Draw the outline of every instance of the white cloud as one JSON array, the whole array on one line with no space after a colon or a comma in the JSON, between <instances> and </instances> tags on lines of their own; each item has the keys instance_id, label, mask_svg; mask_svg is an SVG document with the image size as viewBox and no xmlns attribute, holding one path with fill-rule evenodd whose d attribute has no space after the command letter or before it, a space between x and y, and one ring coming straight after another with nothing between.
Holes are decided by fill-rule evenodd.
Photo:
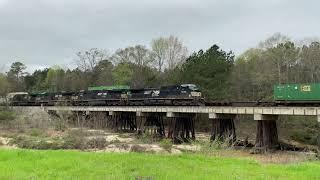
<instances>
[{"instance_id":1,"label":"white cloud","mask_svg":"<svg viewBox=\"0 0 320 180\"><path fill-rule=\"evenodd\" d=\"M320 12L317 8L320 4L317 0L311 0L307 2L296 0L245 0L241 1L235 0L227 0L223 1L217 0L141 0L137 1L127 0L30 0L26 1L16 0L0 0L0 64L10 64L17 57L26 64L35 67L50 66L58 64L67 65L72 64L74 54L80 50L95 47L107 49L111 51L128 45L141 44L149 45L151 39L160 36L173 34L181 38L191 50L205 49L217 42L222 48L240 53L246 49L255 45L260 41L276 32L281 32L295 38L320 36L318 19Z\"/></svg>"},{"instance_id":2,"label":"white cloud","mask_svg":"<svg viewBox=\"0 0 320 180\"><path fill-rule=\"evenodd\" d=\"M4 5L10 0L0 0L0 6Z\"/></svg>"}]
</instances>

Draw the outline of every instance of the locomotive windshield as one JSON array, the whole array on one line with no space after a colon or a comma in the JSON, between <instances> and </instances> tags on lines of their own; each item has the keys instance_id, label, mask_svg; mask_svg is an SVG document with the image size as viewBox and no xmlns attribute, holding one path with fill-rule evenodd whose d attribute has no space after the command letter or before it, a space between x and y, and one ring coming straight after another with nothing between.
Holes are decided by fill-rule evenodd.
<instances>
[{"instance_id":1,"label":"locomotive windshield","mask_svg":"<svg viewBox=\"0 0 320 180\"><path fill-rule=\"evenodd\" d=\"M185 87L186 87L193 91L198 91L199 89L196 85L192 84L183 84L180 86Z\"/></svg>"}]
</instances>

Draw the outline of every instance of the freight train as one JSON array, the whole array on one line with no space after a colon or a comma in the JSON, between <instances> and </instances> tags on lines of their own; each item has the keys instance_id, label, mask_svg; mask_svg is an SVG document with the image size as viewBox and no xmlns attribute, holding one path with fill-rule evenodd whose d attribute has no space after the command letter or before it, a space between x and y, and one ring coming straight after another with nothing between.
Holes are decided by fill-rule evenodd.
<instances>
[{"instance_id":1,"label":"freight train","mask_svg":"<svg viewBox=\"0 0 320 180\"><path fill-rule=\"evenodd\" d=\"M11 106L52 106L57 105L80 106L151 106L155 105L164 106L243 106L320 106L320 83L316 83L312 84L291 84L275 85L273 89L273 94L274 100L266 102L257 101L243 102L221 101L205 101L198 87L193 84L187 84L168 86L163 86L159 88L154 88L132 89L128 86L106 86L90 87L86 90L74 92L64 92L66 91L51 93L47 92L37 93L18 92L9 94L7 99Z\"/></svg>"},{"instance_id":2,"label":"freight train","mask_svg":"<svg viewBox=\"0 0 320 180\"><path fill-rule=\"evenodd\" d=\"M184 106L201 106L205 103L200 91L196 85L192 84L184 84L180 85L164 86L158 88L152 88L132 89L128 86L108 86L90 87L86 90L71 92L56 92L52 93L46 92L36 93L18 92L9 94L8 98L10 105L15 106L52 106L56 105L79 106L150 106L154 105L177 106L179 105Z\"/></svg>"}]
</instances>

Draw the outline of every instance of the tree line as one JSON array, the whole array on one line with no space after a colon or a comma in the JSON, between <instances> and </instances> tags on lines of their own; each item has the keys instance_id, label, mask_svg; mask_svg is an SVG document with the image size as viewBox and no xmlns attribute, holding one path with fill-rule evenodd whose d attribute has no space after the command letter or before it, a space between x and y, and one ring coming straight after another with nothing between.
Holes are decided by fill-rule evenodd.
<instances>
[{"instance_id":1,"label":"tree line","mask_svg":"<svg viewBox=\"0 0 320 180\"><path fill-rule=\"evenodd\" d=\"M4 96L9 92L23 91L36 92L74 91L85 89L89 86L112 85L128 85L133 88L156 87L167 85L186 83L192 83L199 86L206 98L213 100L272 100L272 90L274 85L288 83L311 83L320 82L320 44L317 40L306 43L298 43L283 35L277 33L266 40L261 42L257 47L249 49L235 58L233 51L225 51L215 44L205 50L189 53L187 48L178 37L170 36L153 39L149 48L143 45L137 45L119 49L111 55L104 49L93 48L76 53L77 57L76 61L77 67L73 69L64 69L58 66L27 73L25 64L18 62L14 62L7 73L0 73L0 95Z\"/></svg>"}]
</instances>

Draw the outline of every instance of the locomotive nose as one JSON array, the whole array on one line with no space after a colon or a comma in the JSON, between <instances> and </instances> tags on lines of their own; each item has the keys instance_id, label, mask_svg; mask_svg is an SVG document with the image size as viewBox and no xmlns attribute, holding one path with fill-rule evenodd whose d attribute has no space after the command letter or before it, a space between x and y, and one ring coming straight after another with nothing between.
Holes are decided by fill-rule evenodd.
<instances>
[{"instance_id":1,"label":"locomotive nose","mask_svg":"<svg viewBox=\"0 0 320 180\"><path fill-rule=\"evenodd\" d=\"M191 96L194 97L201 97L201 92L191 92Z\"/></svg>"}]
</instances>

